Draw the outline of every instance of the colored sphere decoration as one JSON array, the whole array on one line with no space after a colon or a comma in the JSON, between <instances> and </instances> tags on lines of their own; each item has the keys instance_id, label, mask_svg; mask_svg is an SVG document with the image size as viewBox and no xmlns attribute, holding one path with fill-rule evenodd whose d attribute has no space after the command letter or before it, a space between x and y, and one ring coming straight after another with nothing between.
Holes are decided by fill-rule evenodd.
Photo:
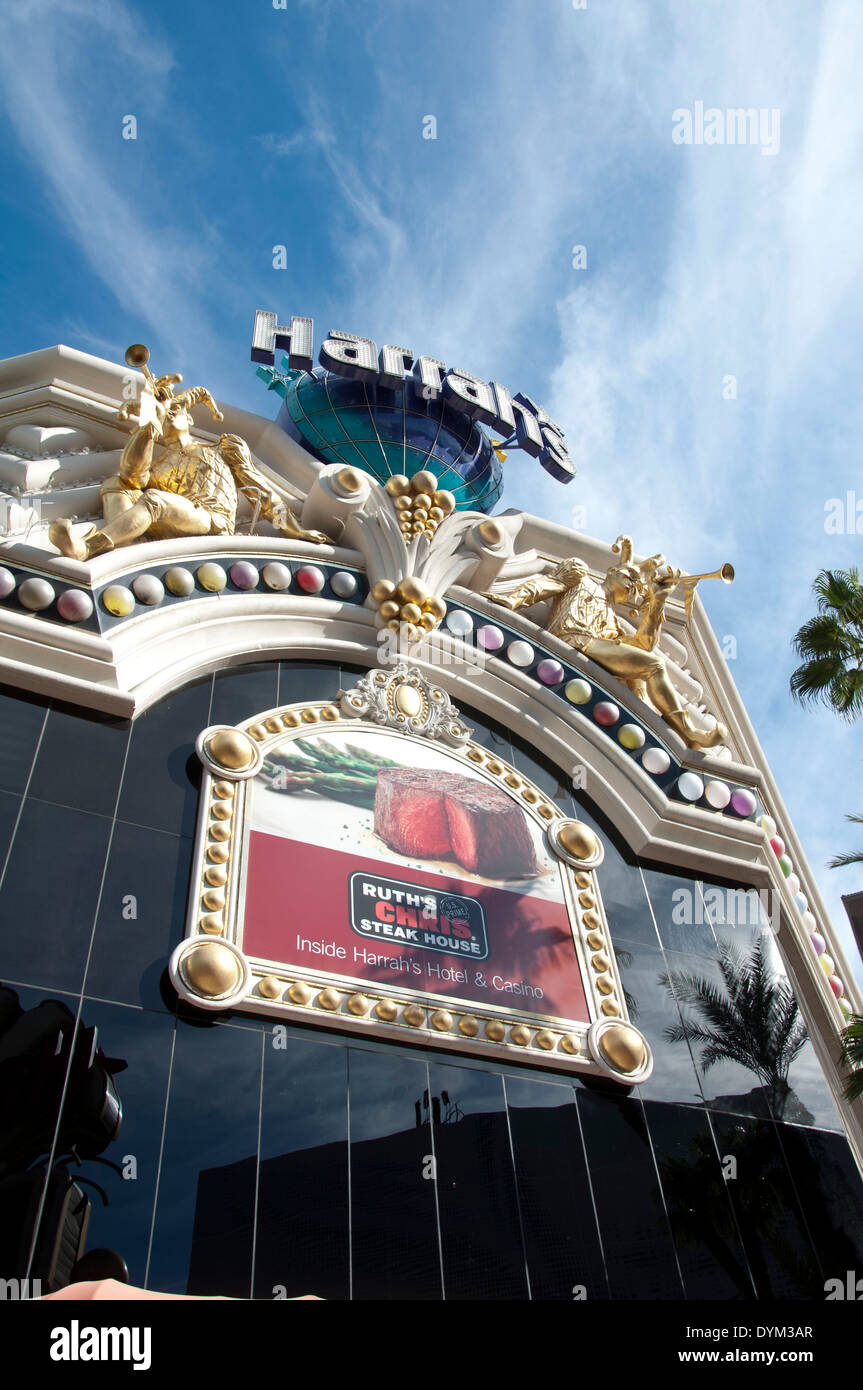
<instances>
[{"instance_id":1,"label":"colored sphere decoration","mask_svg":"<svg viewBox=\"0 0 863 1390\"><path fill-rule=\"evenodd\" d=\"M55 591L52 585L46 580L34 577L24 580L18 587L17 595L20 602L26 609L35 612L43 611L54 601Z\"/></svg>"},{"instance_id":2,"label":"colored sphere decoration","mask_svg":"<svg viewBox=\"0 0 863 1390\"><path fill-rule=\"evenodd\" d=\"M6 567L0 568L0 599L8 597L14 591L16 584L15 576Z\"/></svg>"},{"instance_id":3,"label":"colored sphere decoration","mask_svg":"<svg viewBox=\"0 0 863 1390\"><path fill-rule=\"evenodd\" d=\"M563 667L559 661L549 658L540 661L537 667L536 675L540 682L548 686L558 685L563 679L565 673Z\"/></svg>"},{"instance_id":4,"label":"colored sphere decoration","mask_svg":"<svg viewBox=\"0 0 863 1390\"><path fill-rule=\"evenodd\" d=\"M684 771L677 780L677 787L680 794L685 800L694 803L703 795L704 785L701 778L691 771Z\"/></svg>"},{"instance_id":5,"label":"colored sphere decoration","mask_svg":"<svg viewBox=\"0 0 863 1390\"><path fill-rule=\"evenodd\" d=\"M845 989L844 984L838 976L830 976L829 984L836 998L839 999L844 995Z\"/></svg>"},{"instance_id":6,"label":"colored sphere decoration","mask_svg":"<svg viewBox=\"0 0 863 1390\"><path fill-rule=\"evenodd\" d=\"M793 870L793 864L791 860L788 856L783 854L778 861L779 867L783 875L787 878Z\"/></svg>"},{"instance_id":7,"label":"colored sphere decoration","mask_svg":"<svg viewBox=\"0 0 863 1390\"><path fill-rule=\"evenodd\" d=\"M248 561L239 561L231 566L229 573L230 580L235 587L243 591L249 591L257 588L259 581L259 573L256 567Z\"/></svg>"},{"instance_id":8,"label":"colored sphere decoration","mask_svg":"<svg viewBox=\"0 0 863 1390\"><path fill-rule=\"evenodd\" d=\"M833 959L825 952L819 956L819 963L826 976L829 978L834 972L835 965Z\"/></svg>"},{"instance_id":9,"label":"colored sphere decoration","mask_svg":"<svg viewBox=\"0 0 863 1390\"><path fill-rule=\"evenodd\" d=\"M137 600L145 605L152 606L158 605L164 598L165 593L164 584L153 574L145 573L137 576L132 582L132 589Z\"/></svg>"},{"instance_id":10,"label":"colored sphere decoration","mask_svg":"<svg viewBox=\"0 0 863 1390\"><path fill-rule=\"evenodd\" d=\"M714 809L721 810L729 805L732 795L731 788L724 782L717 780L710 780L705 784L704 793L706 801Z\"/></svg>"},{"instance_id":11,"label":"colored sphere decoration","mask_svg":"<svg viewBox=\"0 0 863 1390\"><path fill-rule=\"evenodd\" d=\"M57 602L57 608L60 615L64 620L71 622L79 622L84 621L92 615L94 608L91 596L82 590L70 589L61 594Z\"/></svg>"},{"instance_id":12,"label":"colored sphere decoration","mask_svg":"<svg viewBox=\"0 0 863 1390\"><path fill-rule=\"evenodd\" d=\"M201 587L210 592L221 592L227 585L227 575L223 567L213 562L206 562L199 566L196 572L196 578Z\"/></svg>"},{"instance_id":13,"label":"colored sphere decoration","mask_svg":"<svg viewBox=\"0 0 863 1390\"><path fill-rule=\"evenodd\" d=\"M629 751L637 751L644 746L646 739L644 731L636 724L629 723L623 725L618 731L617 736L619 743Z\"/></svg>"},{"instance_id":14,"label":"colored sphere decoration","mask_svg":"<svg viewBox=\"0 0 863 1390\"><path fill-rule=\"evenodd\" d=\"M747 818L753 815L757 807L757 800L752 792L744 788L738 788L731 794L731 809L742 818Z\"/></svg>"},{"instance_id":15,"label":"colored sphere decoration","mask_svg":"<svg viewBox=\"0 0 863 1390\"><path fill-rule=\"evenodd\" d=\"M801 889L800 879L796 873L792 873L788 879L788 883L789 891L795 896L800 893ZM801 911L807 911L804 907Z\"/></svg>"},{"instance_id":16,"label":"colored sphere decoration","mask_svg":"<svg viewBox=\"0 0 863 1390\"><path fill-rule=\"evenodd\" d=\"M650 747L645 749L641 756L641 762L646 771L654 776L661 775L667 772L671 765L671 758L667 751L659 747Z\"/></svg>"},{"instance_id":17,"label":"colored sphere decoration","mask_svg":"<svg viewBox=\"0 0 863 1390\"><path fill-rule=\"evenodd\" d=\"M445 620L447 629L454 635L463 639L467 639L473 631L474 624L471 615L463 610L455 610L449 612Z\"/></svg>"},{"instance_id":18,"label":"colored sphere decoration","mask_svg":"<svg viewBox=\"0 0 863 1390\"><path fill-rule=\"evenodd\" d=\"M775 821L771 816L764 814L759 819L759 824L769 837L775 836L777 830L777 825Z\"/></svg>"},{"instance_id":19,"label":"colored sphere decoration","mask_svg":"<svg viewBox=\"0 0 863 1390\"><path fill-rule=\"evenodd\" d=\"M578 677L569 681L564 688L564 694L569 701L577 706L585 704L592 698L594 688L585 680Z\"/></svg>"},{"instance_id":20,"label":"colored sphere decoration","mask_svg":"<svg viewBox=\"0 0 863 1390\"><path fill-rule=\"evenodd\" d=\"M358 584L356 576L347 571L338 571L332 574L330 581L331 590L337 598L346 599L352 597L357 592Z\"/></svg>"},{"instance_id":21,"label":"colored sphere decoration","mask_svg":"<svg viewBox=\"0 0 863 1390\"><path fill-rule=\"evenodd\" d=\"M770 845L778 859L785 853L785 842L780 836L773 836L770 840Z\"/></svg>"},{"instance_id":22,"label":"colored sphere decoration","mask_svg":"<svg viewBox=\"0 0 863 1390\"><path fill-rule=\"evenodd\" d=\"M102 603L104 607L111 615L121 617L129 616L133 612L135 605L135 597L130 589L120 585L111 585L102 593Z\"/></svg>"},{"instance_id":23,"label":"colored sphere decoration","mask_svg":"<svg viewBox=\"0 0 863 1390\"><path fill-rule=\"evenodd\" d=\"M801 913L801 914L806 912L808 908L808 900L801 892L794 895L795 905Z\"/></svg>"},{"instance_id":24,"label":"colored sphere decoration","mask_svg":"<svg viewBox=\"0 0 863 1390\"><path fill-rule=\"evenodd\" d=\"M817 923L815 918L811 911L808 911L803 914L803 925L811 932L817 932Z\"/></svg>"},{"instance_id":25,"label":"colored sphere decoration","mask_svg":"<svg viewBox=\"0 0 863 1390\"><path fill-rule=\"evenodd\" d=\"M609 701L600 701L594 707L592 713L594 721L602 727L610 727L617 723L620 717L620 711L617 705Z\"/></svg>"},{"instance_id":26,"label":"colored sphere decoration","mask_svg":"<svg viewBox=\"0 0 863 1390\"><path fill-rule=\"evenodd\" d=\"M506 641L505 636L501 629L494 625L486 624L477 630L476 639L477 645L487 651L492 652L500 650Z\"/></svg>"},{"instance_id":27,"label":"colored sphere decoration","mask_svg":"<svg viewBox=\"0 0 863 1390\"><path fill-rule=\"evenodd\" d=\"M846 1020L852 1017L853 1010L849 1000L843 996L838 999L839 1007Z\"/></svg>"},{"instance_id":28,"label":"colored sphere decoration","mask_svg":"<svg viewBox=\"0 0 863 1390\"><path fill-rule=\"evenodd\" d=\"M297 571L296 578L298 586L303 592L311 594L318 594L323 590L325 583L325 574L316 566L303 566Z\"/></svg>"},{"instance_id":29,"label":"colored sphere decoration","mask_svg":"<svg viewBox=\"0 0 863 1390\"><path fill-rule=\"evenodd\" d=\"M814 932L810 936L811 943L817 955L822 955L826 950L826 940L820 933Z\"/></svg>"},{"instance_id":30,"label":"colored sphere decoration","mask_svg":"<svg viewBox=\"0 0 863 1390\"><path fill-rule=\"evenodd\" d=\"M528 668L534 660L535 655L533 647L527 642L523 640L514 640L507 649L507 657L512 664L520 668Z\"/></svg>"},{"instance_id":31,"label":"colored sphere decoration","mask_svg":"<svg viewBox=\"0 0 863 1390\"><path fill-rule=\"evenodd\" d=\"M291 571L287 566L279 562L270 562L263 568L262 575L265 585L273 591L285 591L290 587L291 579Z\"/></svg>"},{"instance_id":32,"label":"colored sphere decoration","mask_svg":"<svg viewBox=\"0 0 863 1390\"><path fill-rule=\"evenodd\" d=\"M194 591L195 584L194 577L190 571L183 567L173 567L166 572L164 579L165 588L173 595L179 597L186 597Z\"/></svg>"}]
</instances>

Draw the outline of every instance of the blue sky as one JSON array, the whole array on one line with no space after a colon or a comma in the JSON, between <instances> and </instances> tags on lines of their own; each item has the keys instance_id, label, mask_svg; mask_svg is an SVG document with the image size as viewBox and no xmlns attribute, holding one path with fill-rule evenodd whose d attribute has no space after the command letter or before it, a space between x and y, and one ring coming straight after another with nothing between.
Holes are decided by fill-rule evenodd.
<instances>
[{"instance_id":1,"label":"blue sky","mask_svg":"<svg viewBox=\"0 0 863 1390\"><path fill-rule=\"evenodd\" d=\"M0 12L0 159L4 233L2 357L60 342L119 361L129 341L147 341L158 370L179 370L223 398L265 414L276 410L247 360L254 309L313 315L318 343L330 327L408 346L530 394L562 424L580 476L564 489L522 455L510 455L504 501L570 525L574 506L586 508L582 529L609 540L626 528L643 554L661 550L693 572L733 561L739 575L733 587L702 586L716 633L737 639L731 669L860 978L839 894L863 888L863 869L826 870L831 854L863 844L842 813L863 810L863 734L826 711L802 711L790 704L791 636L811 611L810 583L818 569L859 563L860 538L824 531L826 501L862 487L860 383L863 107L863 10L853 1L671 0L482 0L284 0L201 1L6 0ZM780 147L773 155L754 145L674 144L672 113L696 104L780 111ZM137 117L137 140L122 139L124 116ZM273 269L273 246L287 246L287 269ZM587 247L587 268L573 269L573 246ZM437 139L422 139L425 116L436 116ZM736 377L736 399L723 398L726 377Z\"/></svg>"}]
</instances>

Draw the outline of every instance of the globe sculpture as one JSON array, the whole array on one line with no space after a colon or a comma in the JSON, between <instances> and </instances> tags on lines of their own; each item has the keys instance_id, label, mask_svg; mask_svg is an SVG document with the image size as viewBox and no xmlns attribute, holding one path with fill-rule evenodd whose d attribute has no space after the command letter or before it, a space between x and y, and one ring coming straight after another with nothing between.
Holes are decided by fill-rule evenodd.
<instances>
[{"instance_id":1,"label":"globe sculpture","mask_svg":"<svg viewBox=\"0 0 863 1390\"><path fill-rule=\"evenodd\" d=\"M502 463L485 428L437 399L426 399L409 378L395 390L366 384L335 375L320 367L311 372L258 367L257 374L284 398L276 423L321 462L348 465L361 469L383 483L393 475L411 476L428 469L438 477L438 487L455 495L457 509L490 512L501 497L503 484Z\"/></svg>"}]
</instances>

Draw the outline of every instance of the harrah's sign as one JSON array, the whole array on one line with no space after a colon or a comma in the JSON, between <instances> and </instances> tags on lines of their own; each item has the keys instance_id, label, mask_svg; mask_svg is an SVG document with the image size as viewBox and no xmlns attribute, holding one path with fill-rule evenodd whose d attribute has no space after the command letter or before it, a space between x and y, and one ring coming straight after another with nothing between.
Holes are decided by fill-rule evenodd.
<instances>
[{"instance_id":1,"label":"harrah's sign","mask_svg":"<svg viewBox=\"0 0 863 1390\"><path fill-rule=\"evenodd\" d=\"M488 383L458 368L448 368L442 360L427 356L416 357L409 349L385 344L378 352L372 339L333 330L320 346L319 362L328 372L389 389L399 389L408 377L417 393L426 399L442 399L447 405L499 433L508 447L516 446L537 459L551 476L564 483L571 481L576 472L566 450L563 432L544 410L521 392L514 397L496 381ZM256 311L250 360L266 365L274 365L276 351L287 352L289 368L309 371L313 368L313 319L292 316L289 327L278 324L277 314L267 311Z\"/></svg>"}]
</instances>

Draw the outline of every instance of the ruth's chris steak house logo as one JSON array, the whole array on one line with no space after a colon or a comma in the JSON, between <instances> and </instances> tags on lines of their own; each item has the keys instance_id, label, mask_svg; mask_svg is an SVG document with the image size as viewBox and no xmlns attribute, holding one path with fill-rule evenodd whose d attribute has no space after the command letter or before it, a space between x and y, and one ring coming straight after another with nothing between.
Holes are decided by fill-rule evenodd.
<instances>
[{"instance_id":1,"label":"ruth's chris steak house logo","mask_svg":"<svg viewBox=\"0 0 863 1390\"><path fill-rule=\"evenodd\" d=\"M405 882L362 871L351 874L349 882L350 916L351 927L359 936L380 938L390 944L452 954L466 955L482 961L488 957L488 942L484 912L480 903L470 897L450 892L438 893Z\"/></svg>"}]
</instances>

